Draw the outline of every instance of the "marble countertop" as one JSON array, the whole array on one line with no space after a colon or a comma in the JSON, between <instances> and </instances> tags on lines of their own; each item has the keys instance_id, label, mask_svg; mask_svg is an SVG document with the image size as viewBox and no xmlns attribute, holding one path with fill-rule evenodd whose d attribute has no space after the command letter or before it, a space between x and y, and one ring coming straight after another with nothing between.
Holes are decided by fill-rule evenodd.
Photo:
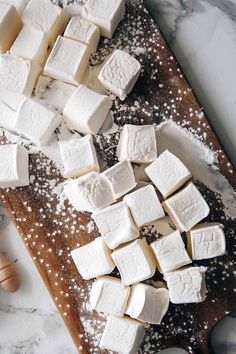
<instances>
[{"instance_id":1,"label":"marble countertop","mask_svg":"<svg viewBox=\"0 0 236 354\"><path fill-rule=\"evenodd\" d=\"M234 120L236 109L236 72L235 68L236 56L236 0L146 0L164 35L171 46L184 72L206 112L233 163L236 164L236 158L235 149L236 145ZM0 238L1 250L6 253L11 261L15 262L21 278L21 289L15 294L8 294L0 289L0 321L1 325L0 348L0 354L77 354L76 349L32 261L15 228L9 219L4 209L0 206ZM212 336L216 354L236 354L236 319L232 316L227 316L216 329ZM163 351L163 354L184 353L179 349Z\"/></svg>"}]
</instances>

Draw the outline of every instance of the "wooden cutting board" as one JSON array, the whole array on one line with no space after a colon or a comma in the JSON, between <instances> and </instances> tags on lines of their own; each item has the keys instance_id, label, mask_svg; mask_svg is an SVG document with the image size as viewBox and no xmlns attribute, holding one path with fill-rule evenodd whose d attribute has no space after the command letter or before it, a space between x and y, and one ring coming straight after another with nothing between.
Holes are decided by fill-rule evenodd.
<instances>
[{"instance_id":1,"label":"wooden cutting board","mask_svg":"<svg viewBox=\"0 0 236 354\"><path fill-rule=\"evenodd\" d=\"M66 203L64 207L58 208L58 196L52 192L54 186L63 181L56 167L42 154L32 154L30 160L30 173L32 183L27 187L8 191L0 190L0 195L17 227L24 242L49 292L64 320L79 351L84 354L91 353L107 353L97 347L105 321L105 317L89 310L88 303L91 281L83 281L77 272L70 256L70 251L93 240L99 233L93 227L88 213L78 213ZM143 67L143 72L131 95L123 102L115 100L113 110L116 124L122 127L125 123L142 124L158 123L170 119L198 134L209 147L218 153L219 169L232 185L236 188L236 176L229 161L194 95L171 52L160 33L155 23L146 9L142 0L126 0L126 14L113 39L109 41L102 39L97 53L91 61L91 66L97 66L116 48L121 48L137 56ZM209 353L207 341L209 334L215 323L231 310L236 308L235 283L235 220L225 217L222 200L214 193L198 182L200 189L211 206L211 213L207 220L224 222L227 241L227 255L214 260L198 262L208 266L207 280L208 292L207 298L202 304L180 305L171 305L161 325L148 328L140 353L155 353L164 348L173 346L182 347L190 353ZM104 160L110 165L116 162L115 152L119 136L119 131L107 136L101 135L96 138L97 147ZM0 142L6 139L2 136ZM158 273L154 279L159 278Z\"/></svg>"}]
</instances>

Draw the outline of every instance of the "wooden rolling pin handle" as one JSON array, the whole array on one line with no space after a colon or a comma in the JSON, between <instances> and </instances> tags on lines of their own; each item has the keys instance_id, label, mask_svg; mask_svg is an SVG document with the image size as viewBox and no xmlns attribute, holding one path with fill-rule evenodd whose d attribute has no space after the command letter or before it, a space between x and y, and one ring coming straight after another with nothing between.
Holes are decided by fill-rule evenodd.
<instances>
[{"instance_id":1,"label":"wooden rolling pin handle","mask_svg":"<svg viewBox=\"0 0 236 354\"><path fill-rule=\"evenodd\" d=\"M4 254L0 253L0 287L9 292L15 292L19 289L20 283L19 277L17 273L16 272L15 267L9 261L5 256Z\"/></svg>"}]
</instances>

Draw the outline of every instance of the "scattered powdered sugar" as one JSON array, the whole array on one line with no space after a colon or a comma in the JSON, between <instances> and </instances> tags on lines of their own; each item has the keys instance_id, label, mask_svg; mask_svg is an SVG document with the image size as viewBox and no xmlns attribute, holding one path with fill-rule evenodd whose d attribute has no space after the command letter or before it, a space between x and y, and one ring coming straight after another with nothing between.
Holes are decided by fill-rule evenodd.
<instances>
[{"instance_id":1,"label":"scattered powdered sugar","mask_svg":"<svg viewBox=\"0 0 236 354\"><path fill-rule=\"evenodd\" d=\"M65 207L65 203L67 199L67 198L64 192L64 188L63 183L58 183L52 190L52 194L56 195L59 201L59 202L56 207L59 212L63 210Z\"/></svg>"}]
</instances>

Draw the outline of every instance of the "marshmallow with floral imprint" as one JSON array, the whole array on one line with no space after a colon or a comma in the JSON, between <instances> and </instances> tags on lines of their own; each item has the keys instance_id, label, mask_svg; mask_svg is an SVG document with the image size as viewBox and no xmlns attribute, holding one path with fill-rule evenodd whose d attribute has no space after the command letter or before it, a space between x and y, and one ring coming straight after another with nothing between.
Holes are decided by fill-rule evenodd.
<instances>
[{"instance_id":1,"label":"marshmallow with floral imprint","mask_svg":"<svg viewBox=\"0 0 236 354\"><path fill-rule=\"evenodd\" d=\"M14 6L12 6L9 4L0 1L0 53L4 53L9 50L16 37L22 26L20 18Z\"/></svg>"},{"instance_id":2,"label":"marshmallow with floral imprint","mask_svg":"<svg viewBox=\"0 0 236 354\"><path fill-rule=\"evenodd\" d=\"M5 4L9 6L14 6L19 16L21 16L24 10L27 5L28 0L0 0L0 4Z\"/></svg>"}]
</instances>

